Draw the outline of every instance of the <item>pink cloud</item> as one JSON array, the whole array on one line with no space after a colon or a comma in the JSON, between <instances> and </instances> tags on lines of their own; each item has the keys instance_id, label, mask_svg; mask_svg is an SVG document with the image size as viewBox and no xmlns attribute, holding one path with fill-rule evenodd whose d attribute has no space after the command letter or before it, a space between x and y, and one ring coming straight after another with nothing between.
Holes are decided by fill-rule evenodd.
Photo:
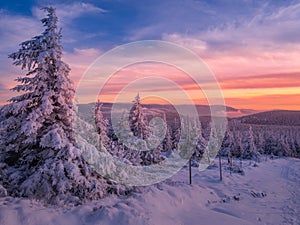
<instances>
[{"instance_id":1,"label":"pink cloud","mask_svg":"<svg viewBox=\"0 0 300 225\"><path fill-rule=\"evenodd\" d=\"M243 76L227 78L220 79L220 82L222 89L247 89L256 88L254 89L263 88L289 88L293 87L298 88L300 87L300 72L296 73L297 72L291 73L266 74L261 75L247 76L248 77Z\"/></svg>"}]
</instances>

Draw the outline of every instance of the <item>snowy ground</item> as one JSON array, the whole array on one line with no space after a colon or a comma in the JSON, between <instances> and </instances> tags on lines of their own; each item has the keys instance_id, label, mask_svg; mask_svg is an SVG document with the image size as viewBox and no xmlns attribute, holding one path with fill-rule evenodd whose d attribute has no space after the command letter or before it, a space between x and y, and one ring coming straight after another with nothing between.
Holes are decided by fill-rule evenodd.
<instances>
[{"instance_id":1,"label":"snowy ground","mask_svg":"<svg viewBox=\"0 0 300 225\"><path fill-rule=\"evenodd\" d=\"M142 193L135 193L128 197L122 197L110 196L102 200L75 207L45 207L34 201L10 198L0 198L0 225L7 225L72 225L81 225L130 224L180 225L217 224L236 224L240 225L253 224L296 224L300 224L300 160L294 159L277 159L260 163L258 167L246 166L244 176L237 174L230 175L228 171L224 171L224 178L222 182L218 181L218 168L214 168L201 172L193 168L193 185L188 185L188 170L185 168L172 178L162 183L140 189Z\"/></svg>"}]
</instances>

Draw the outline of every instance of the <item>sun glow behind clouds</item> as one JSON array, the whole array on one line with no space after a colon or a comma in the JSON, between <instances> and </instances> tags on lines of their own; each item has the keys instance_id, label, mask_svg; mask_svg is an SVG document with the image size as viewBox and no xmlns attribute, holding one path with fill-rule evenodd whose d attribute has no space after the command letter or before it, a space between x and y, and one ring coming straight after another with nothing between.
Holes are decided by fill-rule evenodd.
<instances>
[{"instance_id":1,"label":"sun glow behind clouds","mask_svg":"<svg viewBox=\"0 0 300 225\"><path fill-rule=\"evenodd\" d=\"M223 76L218 80L223 92L227 106L228 105L239 108L250 108L259 110L282 109L300 109L299 95L300 91L299 86L299 73L289 73L287 74L272 74L251 76L231 77ZM167 85L155 78L162 77L171 80L177 83L180 87L186 91L195 104L207 104L205 96L201 90L199 85L192 80L182 71L169 65L158 63L139 63L123 68L118 71L109 79L99 95L100 100L104 102L114 102L115 97L120 91L124 87L135 80L147 77L152 77L145 83L132 86L123 93L122 102L130 102L138 91L144 96L151 96L154 92L158 96L168 96L173 99L176 104L185 104L175 86ZM93 81L91 81L87 88L86 103L95 101L95 96L88 96L88 92L92 90L100 92L99 87L95 86ZM163 103L159 99L151 98L154 103ZM97 78L97 67L94 72ZM146 103L150 103L150 99L147 99Z\"/></svg>"},{"instance_id":2,"label":"sun glow behind clouds","mask_svg":"<svg viewBox=\"0 0 300 225\"><path fill-rule=\"evenodd\" d=\"M164 100L172 99L172 102L178 104L184 104L183 98L181 91L185 91L191 100L194 100L196 104L206 104L205 98L198 84L193 81L190 76L185 73L181 70L173 66L161 63L137 63L121 69L111 76L99 94L100 101L107 102L114 102L115 96L118 95L126 86L126 91L122 92L122 96L118 99L124 102L130 102L137 93L140 92L142 96L146 96L146 102L149 103L151 98L153 103L162 103L160 96L164 96ZM190 85L194 85L193 89L188 88ZM153 96L151 97L147 98L147 96Z\"/></svg>"},{"instance_id":3,"label":"sun glow behind clouds","mask_svg":"<svg viewBox=\"0 0 300 225\"><path fill-rule=\"evenodd\" d=\"M136 2L134 9L130 3L97 3L61 2L56 5L63 30L64 59L71 67L71 78L76 86L80 79L93 61L107 50L125 42L152 38L170 41L189 48L201 57L215 75L222 89L227 105L240 108L267 109L300 109L300 65L299 61L300 55L300 3L286 1L279 3L268 1L263 3L257 2L240 1L235 4L236 8L229 3L220 2L216 3L188 1L182 2L181 6L171 3L167 0L162 2L154 1L152 7L145 7L143 2ZM7 59L7 55L18 48L18 43L41 33L42 26L38 19L45 15L39 10L40 6L28 3L28 10L32 15L19 11L2 10L0 2L0 55L4 59L0 61L0 105L15 94L7 90L16 84L12 81L22 73L11 65L11 61ZM120 88L128 83L128 79L132 80L147 76L162 76L176 82L189 93L190 97L198 104L205 104L206 100L198 84L179 74L183 72L166 66L148 65L130 67L118 72L101 93L102 101L113 101L115 95ZM178 104L184 103L175 88L158 81L153 80L142 86L143 91L138 88L128 90L128 96L123 95L129 100L139 91L148 95L155 93L168 95L175 99ZM95 101L97 96L88 96L89 89L99 90L92 80L86 86L85 102ZM168 6L168 12L163 6ZM175 14L180 16L170 18ZM161 101L153 99L154 103ZM97 76L97 67L94 74Z\"/></svg>"}]
</instances>

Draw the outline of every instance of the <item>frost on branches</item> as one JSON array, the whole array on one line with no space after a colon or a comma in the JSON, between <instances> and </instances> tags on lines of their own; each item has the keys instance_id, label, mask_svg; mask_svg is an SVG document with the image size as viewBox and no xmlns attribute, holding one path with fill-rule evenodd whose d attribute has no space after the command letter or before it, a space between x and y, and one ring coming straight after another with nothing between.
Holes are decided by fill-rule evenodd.
<instances>
[{"instance_id":1,"label":"frost on branches","mask_svg":"<svg viewBox=\"0 0 300 225\"><path fill-rule=\"evenodd\" d=\"M1 108L1 118L0 127L1 131L0 142L0 184L7 190L9 195L43 199L54 202L58 200L69 201L76 201L101 198L105 194L106 184L105 180L97 175L87 164L83 159L81 152L76 146L76 137L72 127L72 119L76 118L76 112L73 105L74 90L69 77L70 68L62 61L61 30L57 28L57 19L55 12L55 8L43 8L47 13L47 17L41 20L45 28L42 34L20 44L20 50L8 56L13 59L14 64L28 71L25 77L20 77L15 80L20 83L13 90L22 94L9 100L11 103Z\"/></svg>"},{"instance_id":2,"label":"frost on branches","mask_svg":"<svg viewBox=\"0 0 300 225\"><path fill-rule=\"evenodd\" d=\"M125 128L129 126L128 117L126 117L126 113L122 113L116 127L115 133L118 138L117 139L113 144L110 150L110 154L111 154L115 157L128 164L136 166L141 164L142 161L141 158L140 152L130 148L124 144L124 140L132 138L132 136L128 136L128 132Z\"/></svg>"},{"instance_id":3,"label":"frost on branches","mask_svg":"<svg viewBox=\"0 0 300 225\"><path fill-rule=\"evenodd\" d=\"M102 104L99 102L97 102L95 106L95 116L94 116L97 133L99 134L99 138L100 150L107 149L111 148L111 143L110 139L107 134L108 121L104 118L102 112L101 113Z\"/></svg>"},{"instance_id":4,"label":"frost on branches","mask_svg":"<svg viewBox=\"0 0 300 225\"><path fill-rule=\"evenodd\" d=\"M147 120L145 117L141 103L139 94L138 93L133 102L133 106L131 109L129 116L129 125L132 132L134 136L142 140L149 139L150 143L152 143L151 138L151 130ZM151 150L146 151L142 151L140 152L141 160L142 160L141 165L149 165L154 163L158 163L164 159L161 153L163 145L161 144Z\"/></svg>"}]
</instances>

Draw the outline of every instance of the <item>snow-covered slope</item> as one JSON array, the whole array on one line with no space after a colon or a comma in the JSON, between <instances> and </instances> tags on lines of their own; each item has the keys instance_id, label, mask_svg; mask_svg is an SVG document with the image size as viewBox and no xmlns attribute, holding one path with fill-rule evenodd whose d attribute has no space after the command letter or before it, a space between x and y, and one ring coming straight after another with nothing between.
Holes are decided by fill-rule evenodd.
<instances>
[{"instance_id":1,"label":"snow-covered slope","mask_svg":"<svg viewBox=\"0 0 300 225\"><path fill-rule=\"evenodd\" d=\"M35 201L6 197L0 199L0 225L7 225L53 225L94 225L117 224L155 224L174 225L223 224L242 224L300 224L300 214L299 210L300 202L300 159L278 159L260 163L257 167L252 167L245 162L245 175L231 174L225 169L223 182L218 180L218 168L213 168L200 172L193 167L193 185L188 185L188 171L186 167L169 180L149 187L139 188L140 191L126 197L109 196L102 200L75 207L45 207Z\"/></svg>"}]
</instances>

